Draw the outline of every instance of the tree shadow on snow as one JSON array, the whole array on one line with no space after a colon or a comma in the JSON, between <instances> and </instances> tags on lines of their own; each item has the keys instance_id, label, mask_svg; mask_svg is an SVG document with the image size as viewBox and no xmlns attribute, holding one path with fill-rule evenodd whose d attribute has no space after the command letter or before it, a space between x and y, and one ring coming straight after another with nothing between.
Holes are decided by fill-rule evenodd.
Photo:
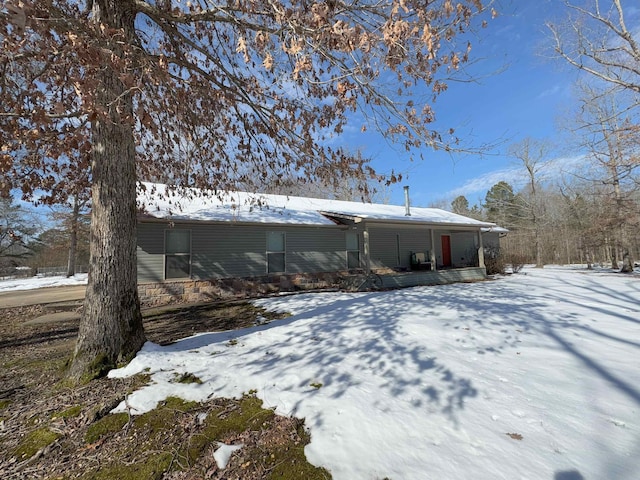
<instances>
[{"instance_id":1,"label":"tree shadow on snow","mask_svg":"<svg viewBox=\"0 0 640 480\"><path fill-rule=\"evenodd\" d=\"M626 322L639 323L635 312L640 310L639 302L628 293L616 291L594 281L576 282L572 297L567 297L565 290L550 285L542 296L522 296L523 286L505 279L494 282L417 288L362 294L306 294L300 297L309 301L304 312L285 319L243 330L198 335L162 348L168 351L193 350L212 343L221 343L253 333L275 330L271 344L245 347L247 376L280 371L287 377L274 379L279 385L286 384L284 388L314 394L311 382L321 384L323 393L337 399L350 394L352 389L380 391L413 408L423 409L432 414L442 414L456 425L458 413L472 399L481 393L472 380L438 357L440 347L431 339L407 332L406 315L416 315L428 322L437 322L457 336L461 351L484 356L515 353L524 339L543 336L578 360L588 372L605 380L608 384L640 405L640 391L589 351L582 350L572 342L575 336L588 336L617 343L623 348L639 349L640 343L597 328L597 323L588 313L606 314ZM285 308L292 299L284 298L278 301L268 300L269 308ZM552 311L553 302L572 305L577 309ZM388 407L382 398L372 400L382 413ZM362 385L363 381L372 378L374 385ZM291 413L295 414L300 405L293 405ZM474 336L476 329L488 334ZM309 397L302 394L300 403Z\"/></svg>"},{"instance_id":2,"label":"tree shadow on snow","mask_svg":"<svg viewBox=\"0 0 640 480\"><path fill-rule=\"evenodd\" d=\"M285 388L313 393L310 382L321 383L323 392L336 400L348 394L351 388L379 389L399 401L406 402L410 408L426 408L433 413L442 412L454 423L457 410L463 409L466 401L479 393L472 380L456 373L452 367L444 364L437 358L437 350L429 346L429 338L421 342L411 339L403 329L395 301L388 298L397 295L399 300L411 292L406 291L380 292L361 294L312 294L326 296L325 301L301 314L260 326L243 330L197 335L164 347L163 351L177 351L194 350L213 343L223 343L232 340L242 343L242 336L276 328L279 335L271 343L252 348L243 345L247 360L245 366L247 375L265 374L283 369L291 373L289 379L275 378L276 383L290 382ZM374 401L381 412L387 409L383 397ZM412 302L416 308L420 308L420 294L415 292ZM376 385L362 385L362 380L374 377ZM287 300L283 299L281 308L286 308ZM296 373L312 371L310 376ZM297 404L290 413L296 414ZM304 323L304 329L294 328ZM349 365L356 365L352 372Z\"/></svg>"}]
</instances>

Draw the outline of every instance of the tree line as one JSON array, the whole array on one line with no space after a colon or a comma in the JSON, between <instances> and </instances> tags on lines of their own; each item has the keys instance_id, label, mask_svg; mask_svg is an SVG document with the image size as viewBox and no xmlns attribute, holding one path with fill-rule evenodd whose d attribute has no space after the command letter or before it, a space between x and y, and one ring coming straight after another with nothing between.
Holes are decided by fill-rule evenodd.
<instances>
[{"instance_id":1,"label":"tree line","mask_svg":"<svg viewBox=\"0 0 640 480\"><path fill-rule=\"evenodd\" d=\"M587 153L580 160L579 171L569 170L559 179L557 173L557 161L551 164L549 157L550 148L547 143L528 138L510 148L512 155L519 162L523 180L518 191L507 181L500 181L490 188L481 204L470 207L467 198L460 195L451 202L451 211L474 218L494 222L510 231L500 242L504 259L516 259L541 267L545 264L592 264L608 265L623 272L633 272L635 260L640 257L640 169L635 145L628 150L616 149L618 158Z\"/></svg>"},{"instance_id":2,"label":"tree line","mask_svg":"<svg viewBox=\"0 0 640 480\"><path fill-rule=\"evenodd\" d=\"M52 267L63 269L66 276L72 276L80 270L86 271L89 259L89 239L90 213L86 205L82 205L72 200L72 205L56 205L49 208L44 216L37 214L33 211L18 204L12 198L0 198L0 277L30 276Z\"/></svg>"}]
</instances>

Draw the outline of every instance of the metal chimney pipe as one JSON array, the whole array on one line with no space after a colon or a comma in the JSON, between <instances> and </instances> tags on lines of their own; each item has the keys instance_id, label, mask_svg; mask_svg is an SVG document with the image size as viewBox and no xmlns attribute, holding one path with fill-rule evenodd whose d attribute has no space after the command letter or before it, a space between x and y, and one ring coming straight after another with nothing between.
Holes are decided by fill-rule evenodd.
<instances>
[{"instance_id":1,"label":"metal chimney pipe","mask_svg":"<svg viewBox=\"0 0 640 480\"><path fill-rule=\"evenodd\" d=\"M405 209L406 211L405 216L411 216L410 209L410 207L409 186L404 186L405 204Z\"/></svg>"}]
</instances>

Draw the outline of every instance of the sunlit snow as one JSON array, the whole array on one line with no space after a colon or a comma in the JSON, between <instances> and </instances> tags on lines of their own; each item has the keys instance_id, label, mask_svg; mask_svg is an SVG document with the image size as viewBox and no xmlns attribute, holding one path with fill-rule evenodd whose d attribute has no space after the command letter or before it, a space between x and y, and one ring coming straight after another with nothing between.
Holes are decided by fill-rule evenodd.
<instances>
[{"instance_id":1,"label":"sunlit snow","mask_svg":"<svg viewBox=\"0 0 640 480\"><path fill-rule=\"evenodd\" d=\"M240 449L244 446L243 444L233 445L228 445L219 442L218 447L215 451L213 455L217 465L221 469L225 469L233 453Z\"/></svg>"},{"instance_id":2,"label":"sunlit snow","mask_svg":"<svg viewBox=\"0 0 640 480\"><path fill-rule=\"evenodd\" d=\"M128 403L137 415L153 408L170 394L190 400L204 400L211 395L237 397L254 389L267 407L275 407L278 413L305 418L313 440L304 450L310 462L327 468L336 480L379 479L599 479L638 480L640 471L640 276L548 267L480 283L417 288L373 293L317 293L267 299L255 302L270 309L292 312L293 317L244 330L196 335L165 347L148 343L128 367L110 372L111 377L128 376L149 368L154 382L129 396ZM173 375L188 372L197 375L204 384L172 383Z\"/></svg>"},{"instance_id":3,"label":"sunlit snow","mask_svg":"<svg viewBox=\"0 0 640 480\"><path fill-rule=\"evenodd\" d=\"M0 292L4 292L35 289L60 286L82 285L87 284L88 275L85 273L83 274L77 274L71 277L59 276L35 276L27 278L23 278L0 280Z\"/></svg>"}]
</instances>

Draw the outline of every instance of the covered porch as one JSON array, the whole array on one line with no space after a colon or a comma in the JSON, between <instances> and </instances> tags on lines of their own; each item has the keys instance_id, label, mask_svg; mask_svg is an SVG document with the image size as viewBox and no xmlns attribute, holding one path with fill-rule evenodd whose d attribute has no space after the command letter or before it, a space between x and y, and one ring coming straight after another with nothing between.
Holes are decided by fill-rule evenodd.
<instances>
[{"instance_id":1,"label":"covered porch","mask_svg":"<svg viewBox=\"0 0 640 480\"><path fill-rule=\"evenodd\" d=\"M485 267L467 267L463 268L459 268L442 270L399 272L380 274L383 288L400 288L430 285L438 285L463 282L470 282L481 281L487 279Z\"/></svg>"}]
</instances>

